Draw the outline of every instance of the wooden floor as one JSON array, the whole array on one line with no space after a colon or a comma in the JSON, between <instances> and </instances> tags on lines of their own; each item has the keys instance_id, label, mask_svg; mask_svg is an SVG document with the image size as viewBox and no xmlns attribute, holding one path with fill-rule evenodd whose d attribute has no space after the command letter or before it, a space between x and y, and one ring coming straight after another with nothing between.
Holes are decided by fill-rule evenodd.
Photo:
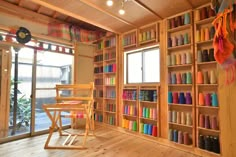
<instances>
[{"instance_id":1,"label":"wooden floor","mask_svg":"<svg viewBox=\"0 0 236 157\"><path fill-rule=\"evenodd\" d=\"M88 137L86 144L88 148L83 150L44 150L44 143L48 135L37 136L3 144L0 145L0 157L198 157L198 156L185 152L169 147L161 145L155 142L124 133L105 127L100 126L96 128L96 137ZM56 132L54 137L53 135L53 140L57 142L58 136Z\"/></svg>"}]
</instances>

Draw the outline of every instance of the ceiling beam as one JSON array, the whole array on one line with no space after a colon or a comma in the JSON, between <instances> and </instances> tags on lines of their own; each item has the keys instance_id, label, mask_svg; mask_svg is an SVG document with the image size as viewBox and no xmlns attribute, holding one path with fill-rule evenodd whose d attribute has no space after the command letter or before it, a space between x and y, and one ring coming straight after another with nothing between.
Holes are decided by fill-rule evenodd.
<instances>
[{"instance_id":1,"label":"ceiling beam","mask_svg":"<svg viewBox=\"0 0 236 157\"><path fill-rule=\"evenodd\" d=\"M194 7L190 0L185 0L191 8L192 10Z\"/></svg>"},{"instance_id":2,"label":"ceiling beam","mask_svg":"<svg viewBox=\"0 0 236 157\"><path fill-rule=\"evenodd\" d=\"M21 6L21 8L24 0L19 0L18 2L18 6Z\"/></svg>"},{"instance_id":3,"label":"ceiling beam","mask_svg":"<svg viewBox=\"0 0 236 157\"><path fill-rule=\"evenodd\" d=\"M80 1L89 6L95 9L108 15L122 22L135 28L137 28L137 26L119 17L111 13L96 5L92 3L87 0L80 0Z\"/></svg>"},{"instance_id":4,"label":"ceiling beam","mask_svg":"<svg viewBox=\"0 0 236 157\"><path fill-rule=\"evenodd\" d=\"M109 27L105 26L93 21L94 20L90 20L77 14L71 12L60 7L54 5L42 0L29 0L35 3L48 8L56 11L61 13L75 18L85 22L88 23L89 23L96 26L106 30L109 31L120 34L121 33Z\"/></svg>"},{"instance_id":5,"label":"ceiling beam","mask_svg":"<svg viewBox=\"0 0 236 157\"><path fill-rule=\"evenodd\" d=\"M162 17L154 11L151 9L146 5L139 0L133 0L134 4L135 3L144 9L148 11L153 14L160 19L163 19L163 17Z\"/></svg>"},{"instance_id":6,"label":"ceiling beam","mask_svg":"<svg viewBox=\"0 0 236 157\"><path fill-rule=\"evenodd\" d=\"M37 10L37 13L41 14L40 13L42 8L41 4Z\"/></svg>"}]
</instances>

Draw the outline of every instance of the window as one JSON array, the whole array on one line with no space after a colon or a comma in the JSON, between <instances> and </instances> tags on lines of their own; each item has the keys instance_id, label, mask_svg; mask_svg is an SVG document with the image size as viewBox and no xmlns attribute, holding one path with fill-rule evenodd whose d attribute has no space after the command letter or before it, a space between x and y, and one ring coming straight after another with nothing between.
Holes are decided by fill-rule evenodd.
<instances>
[{"instance_id":1,"label":"window","mask_svg":"<svg viewBox=\"0 0 236 157\"><path fill-rule=\"evenodd\" d=\"M150 48L152 49L138 50L140 51L130 52L126 52L125 58L126 64L124 67L125 69L124 68L125 83L153 83L160 82L160 55L159 48Z\"/></svg>"}]
</instances>

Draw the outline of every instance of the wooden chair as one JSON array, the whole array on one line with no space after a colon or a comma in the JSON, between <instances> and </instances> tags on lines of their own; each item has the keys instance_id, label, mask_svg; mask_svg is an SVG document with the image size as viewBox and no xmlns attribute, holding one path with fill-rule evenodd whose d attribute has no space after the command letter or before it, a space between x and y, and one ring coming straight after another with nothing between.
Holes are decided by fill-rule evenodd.
<instances>
[{"instance_id":1,"label":"wooden chair","mask_svg":"<svg viewBox=\"0 0 236 157\"><path fill-rule=\"evenodd\" d=\"M88 134L89 136L89 131L92 131L92 135L94 135L94 128L93 99L93 95L94 85L92 82L88 84L61 85L56 85L56 104L45 104L44 103L43 108L48 116L52 123L51 127L49 129L49 134L45 144L45 149L49 148L64 149L78 149L85 148L85 145ZM62 128L62 122L61 117L70 118L73 120L72 123L72 128L73 128L75 120L76 119L84 118L85 120L85 131L83 134L73 133L68 132L64 134ZM49 145L52 135L56 128L59 132L59 136L67 136L66 140L64 141L62 145L58 146L58 145L51 146ZM84 136L82 145L74 145L75 141L78 136ZM63 114L66 113L65 111L70 112L67 114Z\"/></svg>"}]
</instances>

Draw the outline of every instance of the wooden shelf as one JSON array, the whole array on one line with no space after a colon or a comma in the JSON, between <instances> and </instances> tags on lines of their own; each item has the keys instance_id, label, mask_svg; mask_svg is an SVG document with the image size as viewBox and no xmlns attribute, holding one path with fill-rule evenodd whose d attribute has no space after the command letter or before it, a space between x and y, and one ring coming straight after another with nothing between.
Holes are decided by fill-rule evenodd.
<instances>
[{"instance_id":1,"label":"wooden shelf","mask_svg":"<svg viewBox=\"0 0 236 157\"><path fill-rule=\"evenodd\" d=\"M219 85L217 84L197 84L197 86L199 86L202 87L200 86L205 87L217 87Z\"/></svg>"},{"instance_id":2,"label":"wooden shelf","mask_svg":"<svg viewBox=\"0 0 236 157\"><path fill-rule=\"evenodd\" d=\"M105 75L115 75L117 73L115 72L104 72Z\"/></svg>"},{"instance_id":3,"label":"wooden shelf","mask_svg":"<svg viewBox=\"0 0 236 157\"><path fill-rule=\"evenodd\" d=\"M181 124L171 122L167 122L171 125L174 125L183 127L192 128L194 127L191 125L192 126Z\"/></svg>"},{"instance_id":4,"label":"wooden shelf","mask_svg":"<svg viewBox=\"0 0 236 157\"><path fill-rule=\"evenodd\" d=\"M189 148L193 148L193 145L192 144L190 145L181 144L177 142L171 141L170 140L171 143L182 146Z\"/></svg>"},{"instance_id":5,"label":"wooden shelf","mask_svg":"<svg viewBox=\"0 0 236 157\"><path fill-rule=\"evenodd\" d=\"M106 113L112 114L116 114L116 112L110 111L103 111Z\"/></svg>"},{"instance_id":6,"label":"wooden shelf","mask_svg":"<svg viewBox=\"0 0 236 157\"><path fill-rule=\"evenodd\" d=\"M181 65L176 65L172 66L174 65L168 66L168 68L172 68L185 67L192 67L192 64L183 64Z\"/></svg>"},{"instance_id":7,"label":"wooden shelf","mask_svg":"<svg viewBox=\"0 0 236 157\"><path fill-rule=\"evenodd\" d=\"M157 119L153 119L142 117L139 118L141 119L153 121L157 121Z\"/></svg>"},{"instance_id":8,"label":"wooden shelf","mask_svg":"<svg viewBox=\"0 0 236 157\"><path fill-rule=\"evenodd\" d=\"M130 117L137 118L137 116L125 114L122 115L125 116Z\"/></svg>"},{"instance_id":9,"label":"wooden shelf","mask_svg":"<svg viewBox=\"0 0 236 157\"><path fill-rule=\"evenodd\" d=\"M116 98L103 98L106 100L114 100L115 102Z\"/></svg>"},{"instance_id":10,"label":"wooden shelf","mask_svg":"<svg viewBox=\"0 0 236 157\"><path fill-rule=\"evenodd\" d=\"M197 65L206 65L213 64L217 64L217 62L215 61L211 61L207 62L198 62Z\"/></svg>"},{"instance_id":11,"label":"wooden shelf","mask_svg":"<svg viewBox=\"0 0 236 157\"><path fill-rule=\"evenodd\" d=\"M186 45L182 45L173 47L169 47L168 50L171 51L172 50L185 49L189 48L190 49L191 48L191 44L184 44Z\"/></svg>"},{"instance_id":12,"label":"wooden shelf","mask_svg":"<svg viewBox=\"0 0 236 157\"><path fill-rule=\"evenodd\" d=\"M212 109L217 109L215 110L219 109L219 107L209 106L205 106L197 105L197 108Z\"/></svg>"},{"instance_id":13,"label":"wooden shelf","mask_svg":"<svg viewBox=\"0 0 236 157\"><path fill-rule=\"evenodd\" d=\"M103 112L103 111L98 109L94 109L95 112Z\"/></svg>"},{"instance_id":14,"label":"wooden shelf","mask_svg":"<svg viewBox=\"0 0 236 157\"><path fill-rule=\"evenodd\" d=\"M132 47L136 47L136 43L132 44L128 45L122 47L125 49L127 49Z\"/></svg>"},{"instance_id":15,"label":"wooden shelf","mask_svg":"<svg viewBox=\"0 0 236 157\"><path fill-rule=\"evenodd\" d=\"M94 99L103 99L103 97L94 97Z\"/></svg>"},{"instance_id":16,"label":"wooden shelf","mask_svg":"<svg viewBox=\"0 0 236 157\"><path fill-rule=\"evenodd\" d=\"M103 73L94 73L95 76L97 76L101 75L102 77Z\"/></svg>"},{"instance_id":17,"label":"wooden shelf","mask_svg":"<svg viewBox=\"0 0 236 157\"><path fill-rule=\"evenodd\" d=\"M116 61L116 58L111 58L113 59L109 59L105 60L104 58L104 62L112 62Z\"/></svg>"},{"instance_id":18,"label":"wooden shelf","mask_svg":"<svg viewBox=\"0 0 236 157\"><path fill-rule=\"evenodd\" d=\"M103 49L99 50L95 50L95 53L98 54L102 53L103 51Z\"/></svg>"},{"instance_id":19,"label":"wooden shelf","mask_svg":"<svg viewBox=\"0 0 236 157\"><path fill-rule=\"evenodd\" d=\"M205 20L195 21L196 26L197 25L201 25L206 24L213 22L213 20L216 18L214 17L209 17L211 18L203 19Z\"/></svg>"},{"instance_id":20,"label":"wooden shelf","mask_svg":"<svg viewBox=\"0 0 236 157\"><path fill-rule=\"evenodd\" d=\"M103 61L98 61L94 62L94 64L99 65L103 64Z\"/></svg>"},{"instance_id":21,"label":"wooden shelf","mask_svg":"<svg viewBox=\"0 0 236 157\"><path fill-rule=\"evenodd\" d=\"M192 28L191 27L191 24L187 24L187 25L178 26L178 27L172 29L168 29L167 31L168 33L172 33L185 30L188 29Z\"/></svg>"},{"instance_id":22,"label":"wooden shelf","mask_svg":"<svg viewBox=\"0 0 236 157\"><path fill-rule=\"evenodd\" d=\"M220 130L216 130L203 128L198 126L197 128L200 130L210 132L219 134L220 132Z\"/></svg>"},{"instance_id":23,"label":"wooden shelf","mask_svg":"<svg viewBox=\"0 0 236 157\"><path fill-rule=\"evenodd\" d=\"M149 101L140 101L140 103L148 103L153 104L157 104L157 102Z\"/></svg>"},{"instance_id":24,"label":"wooden shelf","mask_svg":"<svg viewBox=\"0 0 236 157\"><path fill-rule=\"evenodd\" d=\"M177 104L169 103L168 102L169 106L174 106L187 107L193 107L193 105L191 104Z\"/></svg>"},{"instance_id":25,"label":"wooden shelf","mask_svg":"<svg viewBox=\"0 0 236 157\"><path fill-rule=\"evenodd\" d=\"M96 87L101 88L104 86L102 85L94 85L95 87L96 89Z\"/></svg>"},{"instance_id":26,"label":"wooden shelf","mask_svg":"<svg viewBox=\"0 0 236 157\"><path fill-rule=\"evenodd\" d=\"M152 39L151 39L144 41L139 42L140 45L149 43L157 41L156 40L156 38Z\"/></svg>"},{"instance_id":27,"label":"wooden shelf","mask_svg":"<svg viewBox=\"0 0 236 157\"><path fill-rule=\"evenodd\" d=\"M196 147L198 151L199 151L209 154L213 155L213 157L222 157L221 154L220 154L210 151ZM202 153L201 152L201 154L202 154Z\"/></svg>"},{"instance_id":28,"label":"wooden shelf","mask_svg":"<svg viewBox=\"0 0 236 157\"><path fill-rule=\"evenodd\" d=\"M213 42L213 39L205 41L200 41L195 44L197 45L210 44L214 43Z\"/></svg>"},{"instance_id":29,"label":"wooden shelf","mask_svg":"<svg viewBox=\"0 0 236 157\"><path fill-rule=\"evenodd\" d=\"M112 46L110 47L105 47L104 50L106 50L115 49L116 47L117 46Z\"/></svg>"},{"instance_id":30,"label":"wooden shelf","mask_svg":"<svg viewBox=\"0 0 236 157\"><path fill-rule=\"evenodd\" d=\"M178 86L182 87L180 86L185 87L192 87L192 84L169 84L167 85L171 87L172 85L172 87L177 86Z\"/></svg>"},{"instance_id":31,"label":"wooden shelf","mask_svg":"<svg viewBox=\"0 0 236 157\"><path fill-rule=\"evenodd\" d=\"M138 100L132 100L126 99L122 99L123 101L136 102Z\"/></svg>"},{"instance_id":32,"label":"wooden shelf","mask_svg":"<svg viewBox=\"0 0 236 157\"><path fill-rule=\"evenodd\" d=\"M116 87L116 85L103 85L106 87Z\"/></svg>"}]
</instances>

